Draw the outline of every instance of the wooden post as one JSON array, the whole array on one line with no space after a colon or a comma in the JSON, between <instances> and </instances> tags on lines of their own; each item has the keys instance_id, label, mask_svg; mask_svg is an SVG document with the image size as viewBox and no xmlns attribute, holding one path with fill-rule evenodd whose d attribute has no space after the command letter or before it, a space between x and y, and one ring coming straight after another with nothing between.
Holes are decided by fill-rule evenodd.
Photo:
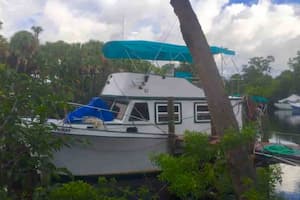
<instances>
[{"instance_id":1,"label":"wooden post","mask_svg":"<svg viewBox=\"0 0 300 200\"><path fill-rule=\"evenodd\" d=\"M217 136L218 135L216 131L215 126L212 120L211 121L211 136Z\"/></svg>"},{"instance_id":2,"label":"wooden post","mask_svg":"<svg viewBox=\"0 0 300 200\"><path fill-rule=\"evenodd\" d=\"M170 154L174 154L175 146L175 134L174 117L174 98L172 97L168 97L168 134L169 142L168 146L169 148L169 152Z\"/></svg>"}]
</instances>

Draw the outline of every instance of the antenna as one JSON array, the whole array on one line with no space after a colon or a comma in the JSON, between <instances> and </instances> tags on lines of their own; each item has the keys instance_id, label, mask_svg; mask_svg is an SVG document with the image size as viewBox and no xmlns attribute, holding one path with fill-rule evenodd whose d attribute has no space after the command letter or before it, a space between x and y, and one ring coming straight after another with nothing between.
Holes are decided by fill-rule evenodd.
<instances>
[{"instance_id":1,"label":"antenna","mask_svg":"<svg viewBox=\"0 0 300 200\"><path fill-rule=\"evenodd\" d=\"M220 55L220 63L221 71L221 75L224 79L224 65L223 67L224 62L224 58L222 52Z\"/></svg>"},{"instance_id":2,"label":"antenna","mask_svg":"<svg viewBox=\"0 0 300 200\"><path fill-rule=\"evenodd\" d=\"M122 19L122 39L125 40L125 15L123 12Z\"/></svg>"}]
</instances>

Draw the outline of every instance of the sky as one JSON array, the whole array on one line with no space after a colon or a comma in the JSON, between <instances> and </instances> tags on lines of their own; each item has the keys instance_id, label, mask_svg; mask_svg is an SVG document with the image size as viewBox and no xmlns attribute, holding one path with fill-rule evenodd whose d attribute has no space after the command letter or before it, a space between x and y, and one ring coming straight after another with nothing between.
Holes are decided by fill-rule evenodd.
<instances>
[{"instance_id":1,"label":"sky","mask_svg":"<svg viewBox=\"0 0 300 200\"><path fill-rule=\"evenodd\" d=\"M41 42L63 40L69 42L85 42L91 40L107 41L112 40L149 40L179 44L184 44L179 27L179 22L168 0L51 0L0 0L0 20L3 24L0 34L9 39L16 32L22 30L29 30L33 26L41 26L44 30L40 36ZM222 46L236 51L236 56L232 57L224 56L223 75L227 76L241 71L242 65L247 63L250 57L274 55L276 61L272 66L272 74L277 75L283 70L289 69L287 64L289 57L295 57L297 50L300 50L300 0L191 0L192 6L195 12L210 45ZM221 66L220 57L216 57L217 64Z\"/></svg>"}]
</instances>

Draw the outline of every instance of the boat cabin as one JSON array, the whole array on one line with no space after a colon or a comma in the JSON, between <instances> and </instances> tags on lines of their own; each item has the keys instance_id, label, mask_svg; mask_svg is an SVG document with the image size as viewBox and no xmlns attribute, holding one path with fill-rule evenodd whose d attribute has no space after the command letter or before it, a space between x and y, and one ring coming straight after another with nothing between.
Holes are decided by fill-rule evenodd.
<instances>
[{"instance_id":1,"label":"boat cabin","mask_svg":"<svg viewBox=\"0 0 300 200\"><path fill-rule=\"evenodd\" d=\"M168 132L168 99L172 97L174 106L174 119L175 133L181 135L186 130L211 133L211 122L207 102L205 96L204 91L187 80L183 78L170 77L158 75L143 74L135 73L114 73L109 76L101 93L101 97L107 105L103 110L111 112L113 116L108 120L104 119L102 128L119 132L136 133L156 133L160 134ZM241 98L230 98L234 111L240 126L242 125L242 119Z\"/></svg>"}]
</instances>

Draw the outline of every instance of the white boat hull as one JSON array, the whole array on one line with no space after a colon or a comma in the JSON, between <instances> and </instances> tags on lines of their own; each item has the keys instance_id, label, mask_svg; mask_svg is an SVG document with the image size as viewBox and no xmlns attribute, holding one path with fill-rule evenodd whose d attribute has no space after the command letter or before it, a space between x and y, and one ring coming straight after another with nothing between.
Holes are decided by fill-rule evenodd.
<instances>
[{"instance_id":1,"label":"white boat hull","mask_svg":"<svg viewBox=\"0 0 300 200\"><path fill-rule=\"evenodd\" d=\"M284 110L292 110L292 108L290 104L288 103L274 103L274 105L277 109Z\"/></svg>"},{"instance_id":2,"label":"white boat hull","mask_svg":"<svg viewBox=\"0 0 300 200\"><path fill-rule=\"evenodd\" d=\"M132 133L126 136L124 132L122 137L111 137L103 136L71 134L73 139L77 140L78 139L82 141L88 141L88 143L76 143L69 147L64 147L59 151L55 152L53 161L56 167L66 167L74 176L103 175L121 174L140 173L157 171L159 170L150 159L151 155L162 153L166 153L168 148L168 141L167 136L158 136L151 138L139 137L139 133L134 133L138 137L132 137ZM56 135L61 135L61 133L56 133ZM85 130L87 134L89 131Z\"/></svg>"}]
</instances>

